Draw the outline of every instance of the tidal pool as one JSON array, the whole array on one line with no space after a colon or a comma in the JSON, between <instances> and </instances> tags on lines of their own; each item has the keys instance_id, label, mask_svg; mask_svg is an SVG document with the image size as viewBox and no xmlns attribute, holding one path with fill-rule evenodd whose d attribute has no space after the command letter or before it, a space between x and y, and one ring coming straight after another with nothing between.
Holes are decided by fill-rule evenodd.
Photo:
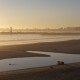
<instances>
[{"instance_id":1,"label":"tidal pool","mask_svg":"<svg viewBox=\"0 0 80 80\"><path fill-rule=\"evenodd\" d=\"M56 65L57 63L57 61L60 61L58 60L63 61L66 63L64 64L71 63L80 62L80 55L75 54L77 55L73 54L68 54L60 53L48 52L34 51L26 51L31 53L35 54L33 53L43 54L47 54L51 56L49 57L31 57L17 58L6 59L0 60L0 72L12 70L24 69L28 68L43 67L43 66Z\"/></svg>"}]
</instances>

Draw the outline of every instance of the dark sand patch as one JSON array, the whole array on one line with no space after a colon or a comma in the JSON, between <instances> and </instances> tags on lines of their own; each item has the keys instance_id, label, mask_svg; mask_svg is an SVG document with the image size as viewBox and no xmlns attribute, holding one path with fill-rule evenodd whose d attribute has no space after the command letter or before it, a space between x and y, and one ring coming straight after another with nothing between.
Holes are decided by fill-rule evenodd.
<instances>
[{"instance_id":1,"label":"dark sand patch","mask_svg":"<svg viewBox=\"0 0 80 80\"><path fill-rule=\"evenodd\" d=\"M24 56L25 51L39 51L52 52L66 53L69 54L80 54L80 40L69 40L69 41L55 42L50 42L40 43L28 44L18 45L4 46L0 46L0 51L6 51L10 51L15 54L15 53L19 53L20 51L20 55L22 52ZM1 55L1 52L0 53Z\"/></svg>"},{"instance_id":2,"label":"dark sand patch","mask_svg":"<svg viewBox=\"0 0 80 80\"><path fill-rule=\"evenodd\" d=\"M49 55L41 54L34 53L30 53L22 51L19 51L15 50L17 51L13 50L15 51L11 50L4 51L6 50L2 51L0 51L0 59L15 58L19 58L26 57L49 57Z\"/></svg>"},{"instance_id":3,"label":"dark sand patch","mask_svg":"<svg viewBox=\"0 0 80 80\"><path fill-rule=\"evenodd\" d=\"M0 59L11 58L27 57L47 57L50 55L39 54L33 53L29 53L25 51L38 51L53 52L65 53L70 54L80 54L80 40L71 40L69 41L56 42L52 42L40 43L29 44L17 45L4 46L0 46Z\"/></svg>"}]
</instances>

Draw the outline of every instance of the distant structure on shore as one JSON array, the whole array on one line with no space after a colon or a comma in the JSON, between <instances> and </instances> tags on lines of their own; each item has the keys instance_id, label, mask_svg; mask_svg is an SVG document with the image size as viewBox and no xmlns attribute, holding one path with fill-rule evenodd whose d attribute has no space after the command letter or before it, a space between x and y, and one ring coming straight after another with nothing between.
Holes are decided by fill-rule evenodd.
<instances>
[{"instance_id":1,"label":"distant structure on shore","mask_svg":"<svg viewBox=\"0 0 80 80\"><path fill-rule=\"evenodd\" d=\"M12 27L10 27L10 34L12 34Z\"/></svg>"},{"instance_id":2,"label":"distant structure on shore","mask_svg":"<svg viewBox=\"0 0 80 80\"><path fill-rule=\"evenodd\" d=\"M47 28L42 29L36 28L37 29L33 28L35 29L26 29L28 28L22 29L16 29L12 27L8 27L10 28L0 28L0 34L25 34L29 33L27 34L32 33L30 34L36 33L40 33L38 34L43 33L79 33L80 35L80 27L68 27L55 29Z\"/></svg>"}]
</instances>

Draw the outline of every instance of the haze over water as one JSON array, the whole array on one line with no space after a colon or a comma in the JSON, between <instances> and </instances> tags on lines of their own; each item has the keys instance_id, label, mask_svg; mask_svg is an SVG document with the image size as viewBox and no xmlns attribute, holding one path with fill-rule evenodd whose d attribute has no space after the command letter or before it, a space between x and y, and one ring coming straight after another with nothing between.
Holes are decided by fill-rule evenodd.
<instances>
[{"instance_id":1,"label":"haze over water","mask_svg":"<svg viewBox=\"0 0 80 80\"><path fill-rule=\"evenodd\" d=\"M29 44L34 43L47 42L55 42L60 41L71 40L80 39L80 36L78 35L75 36L75 35L70 36L72 35L69 36L68 34L67 36L63 35L46 35L32 34L13 34L11 35L0 35L0 45L10 45L23 44Z\"/></svg>"}]
</instances>

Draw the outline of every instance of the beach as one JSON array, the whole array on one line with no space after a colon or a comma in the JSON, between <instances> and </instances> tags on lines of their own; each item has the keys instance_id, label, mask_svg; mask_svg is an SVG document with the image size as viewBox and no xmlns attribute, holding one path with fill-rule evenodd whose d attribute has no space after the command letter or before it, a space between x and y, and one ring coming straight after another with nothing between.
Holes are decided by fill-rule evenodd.
<instances>
[{"instance_id":1,"label":"beach","mask_svg":"<svg viewBox=\"0 0 80 80\"><path fill-rule=\"evenodd\" d=\"M61 65L49 66L37 68L28 69L18 70L5 72L1 72L0 75L0 80L80 80L80 63L75 63L71 64Z\"/></svg>"},{"instance_id":2,"label":"beach","mask_svg":"<svg viewBox=\"0 0 80 80\"><path fill-rule=\"evenodd\" d=\"M52 65L49 66L37 68L30 69L16 70L14 71L0 72L0 80L80 80L80 63L73 63L73 64L57 65L53 66L55 65L50 66ZM49 55L37 54L29 53L25 51L38 51L51 52L55 52L69 54L80 54L80 40L70 40L68 41L56 42L52 42L38 43L30 44L12 45L4 46L0 46L0 59L14 58L27 57L49 57Z\"/></svg>"},{"instance_id":3,"label":"beach","mask_svg":"<svg viewBox=\"0 0 80 80\"><path fill-rule=\"evenodd\" d=\"M80 40L68 40L70 41L66 41L54 42L47 42L43 43L45 42L41 43L37 43L29 44L14 45L0 46L0 59L13 58L17 57L15 58L23 57L40 57L38 56L42 57L43 56L44 57L45 55L45 57L50 55L37 54L35 53L36 54L26 52L29 51L37 51L52 52L64 53L69 54L80 54Z\"/></svg>"}]
</instances>

